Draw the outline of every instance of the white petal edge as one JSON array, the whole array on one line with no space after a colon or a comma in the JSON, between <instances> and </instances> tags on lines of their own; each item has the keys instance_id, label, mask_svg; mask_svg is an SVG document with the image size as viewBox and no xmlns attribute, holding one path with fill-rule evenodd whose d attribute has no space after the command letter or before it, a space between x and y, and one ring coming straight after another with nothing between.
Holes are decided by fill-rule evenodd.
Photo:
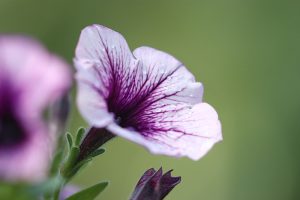
<instances>
[{"instance_id":1,"label":"white petal edge","mask_svg":"<svg viewBox=\"0 0 300 200\"><path fill-rule=\"evenodd\" d=\"M209 104L205 103L201 103L194 106L200 107L202 112L206 113L205 117L212 121L212 127L209 128L212 130L211 137L208 137L208 139L203 139L193 136L189 136L186 139L184 135L181 139L185 146L190 144L192 148L181 148L180 143L177 142L174 148L169 148L168 145L173 145L170 143L167 145L161 143L150 139L150 140L144 137L139 133L134 130L121 127L114 123L107 126L107 129L113 133L124 138L146 147L151 153L156 154L171 156L178 157L187 157L193 160L198 160L204 156L212 148L214 144L222 140L221 125L216 112Z\"/></svg>"}]
</instances>

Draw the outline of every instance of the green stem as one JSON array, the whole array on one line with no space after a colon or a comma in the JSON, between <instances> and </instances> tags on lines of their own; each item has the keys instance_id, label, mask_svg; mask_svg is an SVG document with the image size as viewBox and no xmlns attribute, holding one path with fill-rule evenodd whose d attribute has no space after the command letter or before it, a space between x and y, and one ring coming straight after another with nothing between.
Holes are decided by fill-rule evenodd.
<instances>
[{"instance_id":1,"label":"green stem","mask_svg":"<svg viewBox=\"0 0 300 200\"><path fill-rule=\"evenodd\" d=\"M53 193L53 200L59 200L60 193L62 188L65 186L66 182L67 181L63 181L58 185L57 189L56 187Z\"/></svg>"},{"instance_id":2,"label":"green stem","mask_svg":"<svg viewBox=\"0 0 300 200\"><path fill-rule=\"evenodd\" d=\"M62 189L74 176L85 164L92 160L93 155L102 145L110 140L115 137L112 133L103 128L97 128L91 127L86 134L86 135L82 142L80 141L82 136L78 135L76 136L75 145L72 141L67 158L60 169L56 171L52 171L52 173L56 173L62 181L53 191L53 200L59 200L59 196ZM63 150L61 154L57 153L63 157ZM53 168L56 169L56 167ZM102 152L104 151L99 151Z\"/></svg>"}]
</instances>

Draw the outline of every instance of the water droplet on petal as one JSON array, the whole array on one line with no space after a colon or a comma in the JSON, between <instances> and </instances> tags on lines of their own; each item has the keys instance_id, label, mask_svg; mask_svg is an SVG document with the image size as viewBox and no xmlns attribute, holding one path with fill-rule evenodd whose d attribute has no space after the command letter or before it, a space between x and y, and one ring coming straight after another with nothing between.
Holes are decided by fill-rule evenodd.
<instances>
[{"instance_id":1,"label":"water droplet on petal","mask_svg":"<svg viewBox=\"0 0 300 200\"><path fill-rule=\"evenodd\" d=\"M146 75L147 73L146 69L143 69L143 74Z\"/></svg>"},{"instance_id":2,"label":"water droplet on petal","mask_svg":"<svg viewBox=\"0 0 300 200\"><path fill-rule=\"evenodd\" d=\"M160 70L159 68L159 73L162 74L166 73L165 72L165 69L164 71L163 66L161 66Z\"/></svg>"}]
</instances>

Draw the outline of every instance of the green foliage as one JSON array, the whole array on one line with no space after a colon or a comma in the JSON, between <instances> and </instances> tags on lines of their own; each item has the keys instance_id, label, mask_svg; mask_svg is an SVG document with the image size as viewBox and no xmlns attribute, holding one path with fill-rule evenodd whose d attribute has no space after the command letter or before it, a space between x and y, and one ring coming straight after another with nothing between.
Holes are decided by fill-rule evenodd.
<instances>
[{"instance_id":1,"label":"green foliage","mask_svg":"<svg viewBox=\"0 0 300 200\"><path fill-rule=\"evenodd\" d=\"M100 183L99 183L83 190L73 195L66 199L67 200L93 200L108 186L108 182L102 182Z\"/></svg>"},{"instance_id":2,"label":"green foliage","mask_svg":"<svg viewBox=\"0 0 300 200\"><path fill-rule=\"evenodd\" d=\"M80 127L77 131L76 135L75 136L75 143L71 134L67 132L66 136L69 148L66 161L64 163L61 169L61 175L65 178L67 182L80 170L85 167L88 163L92 161L93 158L104 153L106 149L100 148L96 150L86 157L81 160L80 158L79 160L80 150L80 145L83 139L86 132L86 128Z\"/></svg>"},{"instance_id":3,"label":"green foliage","mask_svg":"<svg viewBox=\"0 0 300 200\"><path fill-rule=\"evenodd\" d=\"M63 188L65 184L69 182L78 172L82 170L91 162L93 158L104 153L105 151L104 149L100 148L96 150L86 157L84 158L80 158L80 146L84 136L86 132L86 129L81 127L77 131L74 139L70 133L66 133L66 140L68 144L68 149L66 158L60 169L59 177L62 179L54 188L51 193L54 194L54 198L57 199L61 189ZM81 191L69 198L73 199L93 199L106 188L108 184L107 182L103 182Z\"/></svg>"},{"instance_id":4,"label":"green foliage","mask_svg":"<svg viewBox=\"0 0 300 200\"><path fill-rule=\"evenodd\" d=\"M18 183L0 183L0 199L7 200L28 200L39 199L43 196L47 199L51 199L52 194L55 189L59 186L60 186L63 180L58 176L51 178L41 183L32 184Z\"/></svg>"},{"instance_id":5,"label":"green foliage","mask_svg":"<svg viewBox=\"0 0 300 200\"><path fill-rule=\"evenodd\" d=\"M75 145L78 146L81 144L83 137L86 131L86 129L82 127L80 127L77 132L75 141Z\"/></svg>"},{"instance_id":6,"label":"green foliage","mask_svg":"<svg viewBox=\"0 0 300 200\"><path fill-rule=\"evenodd\" d=\"M73 138L71 134L70 133L66 133L67 142L68 142L69 149L71 149L73 145Z\"/></svg>"},{"instance_id":7,"label":"green foliage","mask_svg":"<svg viewBox=\"0 0 300 200\"><path fill-rule=\"evenodd\" d=\"M18 184L16 185L12 184L0 183L0 195L1 199L6 200L6 199L8 200L12 199L13 200L27 200L34 199L34 196L30 192L26 190L26 185Z\"/></svg>"},{"instance_id":8,"label":"green foliage","mask_svg":"<svg viewBox=\"0 0 300 200\"><path fill-rule=\"evenodd\" d=\"M98 149L91 153L90 157L95 157L104 153L105 153L105 149L101 148Z\"/></svg>"}]
</instances>

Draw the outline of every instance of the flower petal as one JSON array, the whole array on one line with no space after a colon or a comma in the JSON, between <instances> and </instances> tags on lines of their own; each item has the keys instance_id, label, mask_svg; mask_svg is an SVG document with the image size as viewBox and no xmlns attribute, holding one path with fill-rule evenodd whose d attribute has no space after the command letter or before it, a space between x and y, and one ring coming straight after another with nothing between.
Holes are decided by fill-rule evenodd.
<instances>
[{"instance_id":1,"label":"flower petal","mask_svg":"<svg viewBox=\"0 0 300 200\"><path fill-rule=\"evenodd\" d=\"M61 59L50 54L41 46L36 42L28 38L19 36L0 36L0 59L1 67L0 72L6 80L13 80L14 89L20 91L19 103L23 104L20 109L25 109L20 111L28 114L37 115L48 103L52 102L65 92L70 86L71 81L70 77L70 73L68 69L68 65L61 60Z\"/></svg>"},{"instance_id":2,"label":"flower petal","mask_svg":"<svg viewBox=\"0 0 300 200\"><path fill-rule=\"evenodd\" d=\"M90 84L86 84L85 82L79 81L78 84L77 101L78 107L82 115L86 118L88 122L94 126L99 127L105 127L105 126L113 121L113 115L107 112L107 105L105 100L104 97L97 92L97 89L93 89L93 87L90 87Z\"/></svg>"},{"instance_id":3,"label":"flower petal","mask_svg":"<svg viewBox=\"0 0 300 200\"><path fill-rule=\"evenodd\" d=\"M176 103L183 102L187 103L192 104L198 103L202 101L203 87L201 83L195 81L194 77L187 69L182 63L172 56L166 53L159 50L148 47L138 47L133 53L136 58L140 61L140 65L142 69L143 73L142 79L146 82L146 86L143 88L138 88L150 92L149 98L156 101L160 100L161 103Z\"/></svg>"},{"instance_id":4,"label":"flower petal","mask_svg":"<svg viewBox=\"0 0 300 200\"><path fill-rule=\"evenodd\" d=\"M79 108L83 116L94 126L101 127L112 120L112 116L105 112L112 112L122 118L130 118L138 112L142 111L145 107L158 101L162 103L171 103L186 102L192 104L198 103L202 101L203 88L201 83L196 83L193 76L183 65L183 64L168 54L148 47L141 47L135 50L133 57L125 40L119 33L99 25L96 25L85 28L82 32L76 50L76 57L74 61L77 68L77 78L79 87L78 98L78 102Z\"/></svg>"},{"instance_id":5,"label":"flower petal","mask_svg":"<svg viewBox=\"0 0 300 200\"><path fill-rule=\"evenodd\" d=\"M82 115L92 124L98 127L103 127L113 120L113 115L107 114L108 110L107 99L112 98L118 99L112 91L118 92L123 91L126 86L126 77L133 73L137 64L137 60L134 60L129 48L124 38L118 33L100 25L94 25L84 29L81 34L76 50L76 58L73 60L77 69L77 73L76 77L78 81L78 97L77 101Z\"/></svg>"},{"instance_id":6,"label":"flower petal","mask_svg":"<svg viewBox=\"0 0 300 200\"><path fill-rule=\"evenodd\" d=\"M148 129L145 129L141 134L132 129L125 129L115 124L110 124L107 129L116 134L146 147L154 154L160 154L178 157L186 156L194 160L197 160L204 156L212 147L217 142L222 140L221 127L217 114L213 108L208 104L204 103L194 105L193 107L186 107L186 105L178 105L178 108L174 110L174 108L171 104L172 110L167 111L167 108L159 114L155 116L150 115L146 122L149 123ZM143 117L147 117L146 113Z\"/></svg>"},{"instance_id":7,"label":"flower petal","mask_svg":"<svg viewBox=\"0 0 300 200\"><path fill-rule=\"evenodd\" d=\"M54 145L52 140L50 139L49 135L45 134L45 130L39 127L38 129L30 133L29 137L25 144L23 144L17 148L5 150L1 150L0 155L0 178L3 179L13 181L21 180L34 182L42 180L46 178L48 167L50 163L51 158L51 154L53 150Z\"/></svg>"}]
</instances>

